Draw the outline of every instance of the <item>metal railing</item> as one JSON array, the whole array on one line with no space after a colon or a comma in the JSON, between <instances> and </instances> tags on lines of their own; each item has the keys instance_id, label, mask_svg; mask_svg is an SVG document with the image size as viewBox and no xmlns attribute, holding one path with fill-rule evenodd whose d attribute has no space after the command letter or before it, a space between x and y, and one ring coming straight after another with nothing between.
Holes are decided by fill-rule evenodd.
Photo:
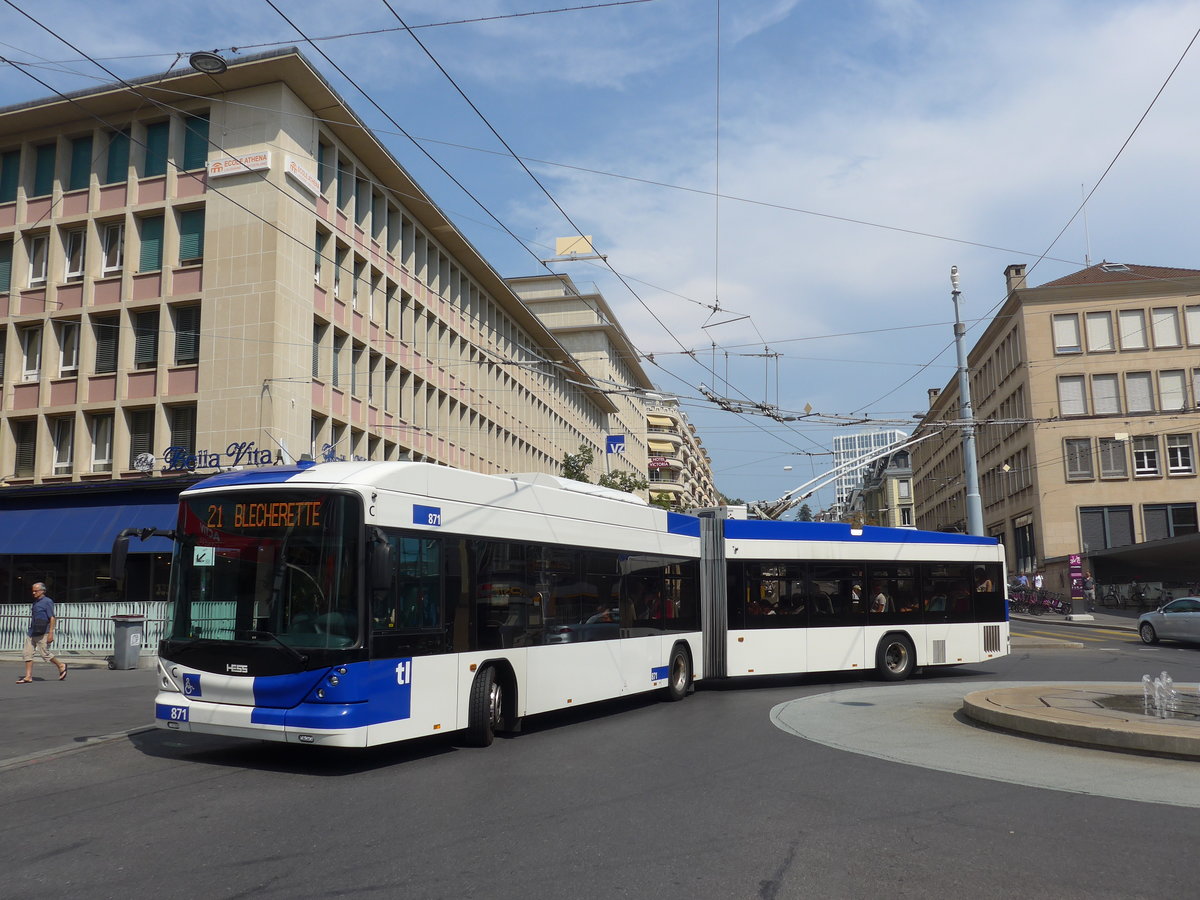
<instances>
[{"instance_id":1,"label":"metal railing","mask_svg":"<svg viewBox=\"0 0 1200 900\"><path fill-rule=\"evenodd\" d=\"M64 654L73 653L96 655L109 655L113 652L115 627L112 619L114 615L141 615L145 617L141 655L154 656L168 624L168 603L164 601L80 602L55 602L57 621L53 650ZM30 619L30 603L0 604L0 652L13 652L23 650Z\"/></svg>"}]
</instances>

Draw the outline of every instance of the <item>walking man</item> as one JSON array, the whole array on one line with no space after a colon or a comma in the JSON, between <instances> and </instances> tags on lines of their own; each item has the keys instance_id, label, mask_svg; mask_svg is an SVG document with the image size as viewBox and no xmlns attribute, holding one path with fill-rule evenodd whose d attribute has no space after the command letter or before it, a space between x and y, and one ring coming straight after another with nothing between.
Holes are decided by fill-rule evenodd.
<instances>
[{"instance_id":1,"label":"walking man","mask_svg":"<svg viewBox=\"0 0 1200 900\"><path fill-rule=\"evenodd\" d=\"M27 684L33 682L32 673L35 652L40 653L45 660L55 665L59 672L58 680L65 680L68 672L67 664L56 659L50 647L54 639L54 629L57 622L53 600L46 595L46 586L39 582L32 585L33 602L31 609L31 616L23 654L25 669L24 678L18 679L17 684Z\"/></svg>"}]
</instances>

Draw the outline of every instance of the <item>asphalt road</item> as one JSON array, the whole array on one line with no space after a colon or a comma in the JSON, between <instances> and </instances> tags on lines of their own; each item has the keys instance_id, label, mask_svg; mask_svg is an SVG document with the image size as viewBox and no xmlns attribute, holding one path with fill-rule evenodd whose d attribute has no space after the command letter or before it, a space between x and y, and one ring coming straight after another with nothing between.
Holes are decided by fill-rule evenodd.
<instances>
[{"instance_id":1,"label":"asphalt road","mask_svg":"<svg viewBox=\"0 0 1200 900\"><path fill-rule=\"evenodd\" d=\"M1029 649L985 666L958 668L896 686L844 678L773 679L711 686L675 705L642 699L542 717L485 750L460 749L450 737L350 754L150 732L4 772L0 784L0 894L7 898L44 897L363 897L780 898L807 897L1165 897L1190 895L1195 891L1195 807L1110 797L1130 777L1191 786L1200 778L1194 765L1041 743L942 721L938 728L973 729L975 756L1039 774L1049 753L1057 765L1090 772L1090 791L965 774L945 757L946 735L910 715L922 693L1000 681L1129 681L1166 669L1180 682L1200 681L1200 648L1143 647L1132 634L1093 635L1071 630L1072 639L1090 638L1082 649ZM799 729L837 729L823 709L836 705L855 710L833 744L782 727L771 712L800 699ZM883 731L904 740L911 762L862 749Z\"/></svg>"}]
</instances>

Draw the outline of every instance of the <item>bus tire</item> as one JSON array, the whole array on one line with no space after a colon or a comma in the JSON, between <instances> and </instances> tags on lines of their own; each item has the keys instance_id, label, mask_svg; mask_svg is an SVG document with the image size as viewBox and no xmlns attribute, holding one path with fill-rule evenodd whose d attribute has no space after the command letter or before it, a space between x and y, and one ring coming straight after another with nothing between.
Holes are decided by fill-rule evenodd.
<instances>
[{"instance_id":1,"label":"bus tire","mask_svg":"<svg viewBox=\"0 0 1200 900\"><path fill-rule=\"evenodd\" d=\"M672 649L668 670L668 683L665 693L665 698L670 701L678 701L684 699L691 685L691 661L687 650L682 645L677 645Z\"/></svg>"},{"instance_id":2,"label":"bus tire","mask_svg":"<svg viewBox=\"0 0 1200 900\"><path fill-rule=\"evenodd\" d=\"M495 734L503 720L504 691L494 666L484 665L476 674L471 689L468 708L467 744L477 747L486 747L491 745Z\"/></svg>"},{"instance_id":3,"label":"bus tire","mask_svg":"<svg viewBox=\"0 0 1200 900\"><path fill-rule=\"evenodd\" d=\"M906 680L913 672L916 665L916 653L911 641L905 634L888 634L881 640L877 650L876 667L879 676L882 680L896 682Z\"/></svg>"}]
</instances>

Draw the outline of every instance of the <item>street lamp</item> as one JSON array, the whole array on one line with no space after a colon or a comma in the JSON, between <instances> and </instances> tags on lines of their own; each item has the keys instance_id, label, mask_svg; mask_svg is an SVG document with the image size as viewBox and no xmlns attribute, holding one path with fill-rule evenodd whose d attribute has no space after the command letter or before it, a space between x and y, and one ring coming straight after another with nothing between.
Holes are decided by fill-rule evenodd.
<instances>
[{"instance_id":1,"label":"street lamp","mask_svg":"<svg viewBox=\"0 0 1200 900\"><path fill-rule=\"evenodd\" d=\"M954 332L958 367L958 380L960 399L959 407L960 419L964 422L962 439L965 471L966 493L967 533L981 537L984 533L978 469L975 450L975 420L971 402L970 389L965 342L965 326L961 320L959 311L960 293L957 266L951 266L950 275L955 316Z\"/></svg>"}]
</instances>

